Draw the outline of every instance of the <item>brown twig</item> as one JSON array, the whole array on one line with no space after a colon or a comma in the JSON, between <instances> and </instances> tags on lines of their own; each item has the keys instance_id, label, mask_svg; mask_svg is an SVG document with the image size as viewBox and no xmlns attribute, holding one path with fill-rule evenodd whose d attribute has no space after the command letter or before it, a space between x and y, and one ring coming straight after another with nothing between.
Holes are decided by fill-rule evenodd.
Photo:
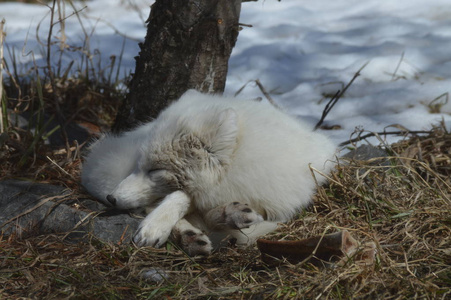
<instances>
[{"instance_id":1,"label":"brown twig","mask_svg":"<svg viewBox=\"0 0 451 300\"><path fill-rule=\"evenodd\" d=\"M279 109L281 108L275 103L275 102L259 80L260 79L255 79L257 80L250 80L243 85L234 95L234 97L235 97L242 92L242 91L249 83L253 82L257 85L260 90L264 95L269 102L275 107Z\"/></svg>"},{"instance_id":2,"label":"brown twig","mask_svg":"<svg viewBox=\"0 0 451 300\"><path fill-rule=\"evenodd\" d=\"M395 69L393 75L392 73L392 77L391 80L395 80L396 75L402 62L403 61L405 52L403 51L401 55L400 59Z\"/></svg>"},{"instance_id":3,"label":"brown twig","mask_svg":"<svg viewBox=\"0 0 451 300\"><path fill-rule=\"evenodd\" d=\"M357 137L341 143L339 145L340 147L355 143L370 137L374 137L380 135L405 135L410 134L414 135L419 134L429 134L432 132L430 131L418 131L402 130L404 131L382 132L371 132L367 134L363 135L362 136L362 132L359 133Z\"/></svg>"},{"instance_id":4,"label":"brown twig","mask_svg":"<svg viewBox=\"0 0 451 300\"><path fill-rule=\"evenodd\" d=\"M266 90L259 80L260 79L256 79L255 82L264 95L271 104L275 107L279 109L281 108L275 103L275 102Z\"/></svg>"},{"instance_id":5,"label":"brown twig","mask_svg":"<svg viewBox=\"0 0 451 300\"><path fill-rule=\"evenodd\" d=\"M326 105L324 109L321 117L318 123L315 125L314 130L316 130L321 126L329 112L331 111L334 106L352 84L357 77L360 76L360 71L367 66L368 62L367 62L355 73L353 77L348 84L344 87L342 91L338 90L337 92Z\"/></svg>"}]
</instances>

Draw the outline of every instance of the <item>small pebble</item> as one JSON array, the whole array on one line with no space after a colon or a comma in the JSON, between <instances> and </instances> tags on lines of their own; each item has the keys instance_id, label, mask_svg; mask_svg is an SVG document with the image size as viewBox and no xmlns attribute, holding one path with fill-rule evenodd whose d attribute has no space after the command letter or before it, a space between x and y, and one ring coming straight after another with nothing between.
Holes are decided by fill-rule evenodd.
<instances>
[{"instance_id":1,"label":"small pebble","mask_svg":"<svg viewBox=\"0 0 451 300\"><path fill-rule=\"evenodd\" d=\"M169 278L169 276L166 272L165 270L158 268L152 268L142 272L144 273L141 274L141 275L144 279L150 281L155 282L159 282L161 281Z\"/></svg>"}]
</instances>

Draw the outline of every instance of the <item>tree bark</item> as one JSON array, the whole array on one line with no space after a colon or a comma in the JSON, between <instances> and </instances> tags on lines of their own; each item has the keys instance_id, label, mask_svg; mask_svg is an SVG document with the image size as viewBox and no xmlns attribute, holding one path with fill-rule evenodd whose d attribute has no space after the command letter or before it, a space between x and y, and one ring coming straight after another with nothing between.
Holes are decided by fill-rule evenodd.
<instances>
[{"instance_id":1,"label":"tree bark","mask_svg":"<svg viewBox=\"0 0 451 300\"><path fill-rule=\"evenodd\" d=\"M147 26L147 33L144 43L140 45L141 50L136 60L135 72L130 83L129 92L117 115L112 131L119 132L132 128L142 122L146 122L156 118L159 112L189 89L195 89L207 93L223 93L228 67L229 57L237 39L239 28L238 24L241 7L241 0L157 0L152 7Z\"/></svg>"}]
</instances>

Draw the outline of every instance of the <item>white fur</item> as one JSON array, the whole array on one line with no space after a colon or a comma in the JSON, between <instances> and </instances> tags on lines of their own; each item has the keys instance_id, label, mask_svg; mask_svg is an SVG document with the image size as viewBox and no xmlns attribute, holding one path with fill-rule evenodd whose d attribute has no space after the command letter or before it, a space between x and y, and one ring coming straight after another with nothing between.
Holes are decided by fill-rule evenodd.
<instances>
[{"instance_id":1,"label":"white fur","mask_svg":"<svg viewBox=\"0 0 451 300\"><path fill-rule=\"evenodd\" d=\"M137 160L139 156L139 143L148 136L148 133L152 126L152 123L148 123L130 132L125 133L121 136L117 136L110 134L103 135L102 137L89 147L89 154L85 159L82 171L82 184L93 196L102 201L106 201L106 196L112 192L122 180L132 173L136 166Z\"/></svg>"},{"instance_id":2,"label":"white fur","mask_svg":"<svg viewBox=\"0 0 451 300\"><path fill-rule=\"evenodd\" d=\"M335 145L323 135L312 131L311 127L287 115L269 104L201 94L194 91L187 91L182 98L165 109L156 120L120 136L106 135L91 147L91 153L86 157L82 174L82 183L90 193L104 202L107 195L115 198L117 207L125 209L140 207L149 207L176 191L182 191L186 197L183 209L165 205L166 199L155 210L172 212L177 221L187 215L187 219L202 219L209 211L223 207L233 202L246 204L269 222L286 222L302 208L309 204L316 185L308 165L327 173L333 165L330 161L334 159ZM142 224L136 240L158 240L158 245L167 239L169 227L174 228L174 220L166 222L163 218L152 217L152 212ZM269 230L260 230L257 223L247 230L248 234L256 233L252 239L273 229L268 224L260 226ZM162 227L165 234L145 233L147 228ZM208 220L195 225L211 231ZM253 224L263 219L251 216ZM317 176L319 184L325 180L322 176ZM146 241L142 244L156 245ZM189 209L184 207L189 201Z\"/></svg>"},{"instance_id":3,"label":"white fur","mask_svg":"<svg viewBox=\"0 0 451 300\"><path fill-rule=\"evenodd\" d=\"M138 233L139 233L137 242L141 244L150 244L159 247L165 243L170 235L174 227L187 213L191 203L189 197L184 193L180 191L172 193L165 197L161 204L154 209L141 223L138 229Z\"/></svg>"}]
</instances>

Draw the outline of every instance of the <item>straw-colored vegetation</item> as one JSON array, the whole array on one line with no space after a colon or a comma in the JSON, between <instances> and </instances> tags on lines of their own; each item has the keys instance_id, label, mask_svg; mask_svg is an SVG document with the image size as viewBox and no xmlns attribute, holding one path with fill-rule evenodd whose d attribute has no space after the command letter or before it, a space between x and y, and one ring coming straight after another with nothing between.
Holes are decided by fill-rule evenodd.
<instances>
[{"instance_id":1,"label":"straw-colored vegetation","mask_svg":"<svg viewBox=\"0 0 451 300\"><path fill-rule=\"evenodd\" d=\"M300 239L347 229L360 243L373 242L376 246L375 264L365 265L350 259L347 264L328 268L319 268L306 263L294 265L282 262L280 266L273 267L264 265L255 246L247 249L225 248L208 257L190 258L170 243L165 249L137 248L132 245L119 245L107 244L93 238L89 242L70 244L57 235L35 235L30 237L0 236L0 299L127 299L144 298L167 299L213 298L234 299L429 299L451 299L451 135L444 126L438 126L425 136L413 136L393 145L384 145L389 156L365 161L341 161L329 178L329 184L318 188L314 205L291 222L266 238L273 239ZM0 137L0 178L22 178L66 186L83 193L79 183L80 152L84 147L74 142L54 150L43 143L50 129L45 127L44 113L63 116L66 120L89 123L100 128L107 128L113 117L123 93L106 70L113 70L113 66L95 69L88 59L84 65L88 68L40 77L32 72L26 76L16 73L11 65L3 82L2 115L8 122ZM5 107L21 115L25 111L41 120L41 130L33 131L15 126L14 118L6 113ZM56 110L55 103L59 104L60 110ZM98 71L94 76L92 70Z\"/></svg>"},{"instance_id":2,"label":"straw-colored vegetation","mask_svg":"<svg viewBox=\"0 0 451 300\"><path fill-rule=\"evenodd\" d=\"M130 245L110 245L93 239L89 243L67 244L58 236L40 236L24 239L3 237L0 244L1 258L0 284L3 288L0 292L6 297L59 298L63 297L120 299L125 298L167 297L172 298L222 297L232 299L256 297L290 299L294 298L321 299L446 299L451 296L451 240L450 187L451 135L438 127L427 137L415 137L389 147L392 156L383 159L340 164L330 177L329 185L319 188L314 207L303 213L295 220L268 237L274 239L299 239L346 229L361 243L374 242L377 250L375 264L366 265L350 260L346 265L329 268L318 268L306 263L295 265L284 263L277 267L270 267L262 263L256 246L246 249L226 248L206 258L190 258L170 244L166 249L136 248ZM149 271L157 273L157 281L153 281L151 276L143 276Z\"/></svg>"}]
</instances>

